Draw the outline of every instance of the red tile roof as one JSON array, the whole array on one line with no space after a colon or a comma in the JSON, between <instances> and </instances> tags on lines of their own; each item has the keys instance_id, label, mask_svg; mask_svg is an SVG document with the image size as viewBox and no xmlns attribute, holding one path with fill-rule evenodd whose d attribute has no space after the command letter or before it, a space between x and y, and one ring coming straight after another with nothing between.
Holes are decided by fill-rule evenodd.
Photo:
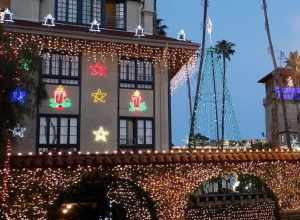
<instances>
[{"instance_id":1,"label":"red tile roof","mask_svg":"<svg viewBox=\"0 0 300 220\"><path fill-rule=\"evenodd\" d=\"M187 163L217 163L232 162L265 161L300 161L300 152L276 149L277 150L265 151L245 151L241 150L239 151L235 150L231 151L227 150L225 152L213 150L198 151L182 151L163 153L152 152L132 153L127 152L125 153L93 155L92 154L86 155L74 153L71 155L64 154L60 155L56 154L48 155L49 154L30 156L12 156L12 166L16 168L41 168L54 167L83 166L98 166L135 165L164 164Z\"/></svg>"}]
</instances>

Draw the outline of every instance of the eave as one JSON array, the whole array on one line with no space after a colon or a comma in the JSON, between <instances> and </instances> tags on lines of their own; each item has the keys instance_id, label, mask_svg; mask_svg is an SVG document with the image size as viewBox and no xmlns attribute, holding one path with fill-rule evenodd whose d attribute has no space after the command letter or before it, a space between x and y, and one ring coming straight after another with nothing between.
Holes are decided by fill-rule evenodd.
<instances>
[{"instance_id":1,"label":"eave","mask_svg":"<svg viewBox=\"0 0 300 220\"><path fill-rule=\"evenodd\" d=\"M50 37L67 39L67 41L84 41L100 43L113 43L122 45L126 44L134 46L155 48L161 51L166 49L170 52L164 57L168 60L170 77L173 78L183 65L185 65L191 58L196 56L196 52L199 47L199 44L188 41L180 41L176 39L162 36L150 35L145 34L145 37L135 37L135 33L118 30L108 29L101 29L101 32L90 32L88 26L58 24L54 27L46 27L37 22L23 21L19 20L13 23L4 24L4 30L8 33L42 36L45 38ZM170 50L182 51L183 56L179 56ZM160 59L162 61L163 57L162 55Z\"/></svg>"},{"instance_id":2,"label":"eave","mask_svg":"<svg viewBox=\"0 0 300 220\"><path fill-rule=\"evenodd\" d=\"M248 150L244 151L236 150L226 151L208 150L165 152L147 152L133 153L128 152L108 154L93 154L84 155L75 153L71 155L65 154L55 154L34 155L12 156L12 164L13 168L60 168L82 166L89 166L96 167L100 166L137 165L148 165L152 164L156 165L163 164L180 164L203 163L229 163L254 162L263 162L282 161L293 162L300 161L300 153L293 151L275 149L277 150L257 151Z\"/></svg>"}]
</instances>

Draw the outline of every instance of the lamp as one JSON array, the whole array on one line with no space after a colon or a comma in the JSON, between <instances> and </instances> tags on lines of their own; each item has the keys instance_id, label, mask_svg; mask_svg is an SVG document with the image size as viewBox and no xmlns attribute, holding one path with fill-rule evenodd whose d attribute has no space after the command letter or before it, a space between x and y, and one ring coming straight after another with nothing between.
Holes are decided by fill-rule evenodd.
<instances>
[{"instance_id":1,"label":"lamp","mask_svg":"<svg viewBox=\"0 0 300 220\"><path fill-rule=\"evenodd\" d=\"M13 13L7 8L3 11L5 12L0 12L0 23L13 22L14 22L13 19Z\"/></svg>"},{"instance_id":2,"label":"lamp","mask_svg":"<svg viewBox=\"0 0 300 220\"><path fill-rule=\"evenodd\" d=\"M184 30L181 30L178 34L178 35L177 39L181 41L186 41L186 32L185 34Z\"/></svg>"},{"instance_id":3,"label":"lamp","mask_svg":"<svg viewBox=\"0 0 300 220\"><path fill-rule=\"evenodd\" d=\"M100 28L100 24L95 18L91 24L90 28L89 29L90 32L101 32Z\"/></svg>"},{"instance_id":4,"label":"lamp","mask_svg":"<svg viewBox=\"0 0 300 220\"><path fill-rule=\"evenodd\" d=\"M42 25L50 27L54 27L55 25L54 20L55 22L55 18L50 14L49 14L45 17L44 18L44 23Z\"/></svg>"},{"instance_id":5,"label":"lamp","mask_svg":"<svg viewBox=\"0 0 300 220\"><path fill-rule=\"evenodd\" d=\"M138 37L144 37L145 35L144 34L144 30L141 25L138 25L135 31L135 36Z\"/></svg>"}]
</instances>

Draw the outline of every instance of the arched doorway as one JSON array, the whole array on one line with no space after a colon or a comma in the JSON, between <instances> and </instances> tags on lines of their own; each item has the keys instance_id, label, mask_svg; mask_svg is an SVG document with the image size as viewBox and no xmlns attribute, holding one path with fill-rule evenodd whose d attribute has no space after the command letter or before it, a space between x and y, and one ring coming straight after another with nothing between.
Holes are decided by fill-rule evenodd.
<instances>
[{"instance_id":1,"label":"arched doorway","mask_svg":"<svg viewBox=\"0 0 300 220\"><path fill-rule=\"evenodd\" d=\"M252 219L267 220L275 220L279 219L278 204L276 197L266 184L257 177L252 175L244 174L239 175L234 173L213 178L203 183L196 189L188 195L188 204L186 212L186 219L200 220L204 219L233 220L248 220Z\"/></svg>"},{"instance_id":2,"label":"arched doorway","mask_svg":"<svg viewBox=\"0 0 300 220\"><path fill-rule=\"evenodd\" d=\"M51 206L48 213L48 219L71 220L79 220L83 219L96 220L112 220L143 219L156 220L156 212L154 207L154 203L148 194L141 188L130 180L111 176L104 176L98 173L92 173L83 177L80 182L74 185L60 194L54 205Z\"/></svg>"}]
</instances>

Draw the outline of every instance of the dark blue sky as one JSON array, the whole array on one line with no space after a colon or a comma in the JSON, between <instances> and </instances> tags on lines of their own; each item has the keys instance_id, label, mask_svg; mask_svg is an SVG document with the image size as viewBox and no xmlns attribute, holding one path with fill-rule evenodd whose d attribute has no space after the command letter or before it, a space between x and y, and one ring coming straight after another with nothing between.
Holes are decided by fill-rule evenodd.
<instances>
[{"instance_id":1,"label":"dark blue sky","mask_svg":"<svg viewBox=\"0 0 300 220\"><path fill-rule=\"evenodd\" d=\"M212 19L214 28L213 39L215 41L224 39L232 42L236 44L236 54L232 57L232 61L228 67L228 79L233 103L243 138L257 138L261 137L261 133L265 131L265 124L264 109L262 102L264 95L264 87L257 82L261 77L272 70L272 65L268 50L267 40L264 28L264 23L263 12L261 6L261 0L210 0L208 12ZM280 50L284 51L286 55L292 50L299 50L300 42L300 1L294 0L281 1L269 0L268 9L273 41L278 58ZM196 42L201 42L202 14L202 0L158 0L158 16L163 18L168 26L168 35L175 38L180 29L184 29L189 39ZM186 87L182 87L176 91L172 99L172 114L173 142L176 144L182 144L187 132L187 112L188 108L186 98Z\"/></svg>"}]
</instances>

